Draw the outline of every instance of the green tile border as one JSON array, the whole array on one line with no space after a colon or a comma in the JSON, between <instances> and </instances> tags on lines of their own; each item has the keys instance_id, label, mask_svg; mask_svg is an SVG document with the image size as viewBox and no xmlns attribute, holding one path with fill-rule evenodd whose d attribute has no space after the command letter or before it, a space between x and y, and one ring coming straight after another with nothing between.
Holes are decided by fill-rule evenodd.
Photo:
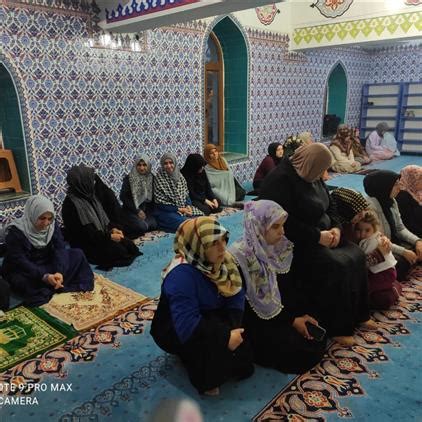
<instances>
[{"instance_id":1,"label":"green tile border","mask_svg":"<svg viewBox=\"0 0 422 422\"><path fill-rule=\"evenodd\" d=\"M329 24L308 27L296 28L293 34L293 40L296 45L310 44L311 42L319 44L334 41L345 41L346 39L355 40L358 36L366 38L383 38L387 35L393 35L399 30L407 34L412 29L422 32L422 11L415 12L405 13L380 17Z\"/></svg>"}]
</instances>

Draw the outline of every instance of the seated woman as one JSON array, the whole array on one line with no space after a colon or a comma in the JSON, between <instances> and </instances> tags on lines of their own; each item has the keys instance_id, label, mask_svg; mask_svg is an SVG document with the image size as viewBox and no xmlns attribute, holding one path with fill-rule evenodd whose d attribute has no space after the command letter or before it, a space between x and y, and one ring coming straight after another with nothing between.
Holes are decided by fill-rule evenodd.
<instances>
[{"instance_id":1,"label":"seated woman","mask_svg":"<svg viewBox=\"0 0 422 422\"><path fill-rule=\"evenodd\" d=\"M385 160L393 158L394 152L388 148L382 145L384 135L389 129L389 125L385 122L381 122L377 124L376 128L367 138L365 147L368 154L371 160Z\"/></svg>"},{"instance_id":2,"label":"seated woman","mask_svg":"<svg viewBox=\"0 0 422 422\"><path fill-rule=\"evenodd\" d=\"M36 195L29 198L26 203L23 216L19 219L12 221L7 228L6 245L7 249L2 268L2 274L16 293L22 296L26 305L33 306L39 306L48 302L55 293L85 291L91 291L94 286L94 275L81 249L67 249L59 227L55 222L55 212L52 202L44 196Z\"/></svg>"},{"instance_id":3,"label":"seated woman","mask_svg":"<svg viewBox=\"0 0 422 422\"><path fill-rule=\"evenodd\" d=\"M331 169L336 172L343 173L352 173L361 170L361 164L355 160L353 151L352 146L352 140L350 136L350 131L349 127L345 124L340 124L337 129L337 133L333 139L329 147L331 152L333 156L333 161L331 165Z\"/></svg>"},{"instance_id":4,"label":"seated woman","mask_svg":"<svg viewBox=\"0 0 422 422\"><path fill-rule=\"evenodd\" d=\"M62 207L62 214L66 236L72 246L81 248L85 253L89 262L105 269L130 265L137 256L142 254L132 241L126 238L121 230L112 224L102 205L95 194L95 174L93 169L82 164L71 168L67 175L68 191Z\"/></svg>"},{"instance_id":5,"label":"seated woman","mask_svg":"<svg viewBox=\"0 0 422 422\"><path fill-rule=\"evenodd\" d=\"M264 158L256 171L253 181L253 186L256 191L258 191L262 181L269 172L278 165L281 160L283 156L283 148L282 144L278 142L273 142L268 147L268 155Z\"/></svg>"},{"instance_id":6,"label":"seated woman","mask_svg":"<svg viewBox=\"0 0 422 422\"><path fill-rule=\"evenodd\" d=\"M409 230L420 238L422 238L422 167L415 165L408 165L401 170L400 175L400 182L401 190L396 198L402 219L404 224Z\"/></svg>"},{"instance_id":7,"label":"seated woman","mask_svg":"<svg viewBox=\"0 0 422 422\"><path fill-rule=\"evenodd\" d=\"M384 147L392 152L393 152L393 156L400 156L400 153L397 146L397 142L393 134L389 132L385 132L382 139L381 144L382 147Z\"/></svg>"},{"instance_id":8,"label":"seated woman","mask_svg":"<svg viewBox=\"0 0 422 422\"><path fill-rule=\"evenodd\" d=\"M123 203L122 212L123 218L126 222L126 229L128 237L135 238L140 236L149 231L154 231L157 227L157 223L153 215L153 175L151 171L151 164L148 158L141 156L136 160L134 165L129 174L124 177L120 194L120 199Z\"/></svg>"},{"instance_id":9,"label":"seated woman","mask_svg":"<svg viewBox=\"0 0 422 422\"><path fill-rule=\"evenodd\" d=\"M308 145L314 142L312 135L313 134L309 131L305 131L298 134L298 137L302 144L303 145Z\"/></svg>"},{"instance_id":10,"label":"seated woman","mask_svg":"<svg viewBox=\"0 0 422 422\"><path fill-rule=\"evenodd\" d=\"M352 143L352 149L354 156L355 161L359 162L361 165L365 165L371 163L372 161L369 157L365 149L360 140L360 133L358 128L351 128L350 131L350 136Z\"/></svg>"},{"instance_id":11,"label":"seated woman","mask_svg":"<svg viewBox=\"0 0 422 422\"><path fill-rule=\"evenodd\" d=\"M196 216L203 215L202 211L193 206L189 196L189 192L186 180L181 173L175 156L171 154L164 154L160 159L161 167L154 180L154 194L155 208L154 215L160 229L170 232L175 232L180 224L189 218Z\"/></svg>"},{"instance_id":12,"label":"seated woman","mask_svg":"<svg viewBox=\"0 0 422 422\"><path fill-rule=\"evenodd\" d=\"M272 367L286 373L302 373L307 371L320 361L325 349L326 339L320 342L313 340L307 329L306 323L318 325L317 321L309 315L294 315L284 308L278 285L277 277L282 279L289 270L293 256L293 244L284 235L283 226L287 218L287 214L280 205L272 201L264 200L246 203L244 210L244 229L243 238L239 241L234 243L229 249L237 259L243 274L246 286L246 302L244 314L244 328L253 347L255 362L263 366Z\"/></svg>"},{"instance_id":13,"label":"seated woman","mask_svg":"<svg viewBox=\"0 0 422 422\"><path fill-rule=\"evenodd\" d=\"M244 198L246 193L234 176L226 160L222 157L214 144L207 144L204 149L204 157L207 163L205 170L213 192L223 206L236 206L238 201L242 201Z\"/></svg>"},{"instance_id":14,"label":"seated woman","mask_svg":"<svg viewBox=\"0 0 422 422\"><path fill-rule=\"evenodd\" d=\"M181 171L187 183L189 194L192 204L204 213L204 215L209 215L212 213L216 213L221 211L220 203L214 194L212 190L206 173L204 169L207 163L203 157L199 154L189 154Z\"/></svg>"},{"instance_id":15,"label":"seated woman","mask_svg":"<svg viewBox=\"0 0 422 422\"><path fill-rule=\"evenodd\" d=\"M364 323L364 328L373 328L375 323L369 319L367 279L365 256L358 246L341 238L341 233L333 211L333 204L322 176L331 164L331 154L328 148L320 142L300 147L290 159L283 159L282 163L268 175L261 187L260 198L272 200L278 203L290 214L285 226L286 235L295 245L291 274L290 290L294 295L298 291L309 301L306 310L317 318L330 335L336 336L338 341L345 344L352 344L354 340L352 336L355 327L360 323ZM299 309L296 314L305 313Z\"/></svg>"},{"instance_id":16,"label":"seated woman","mask_svg":"<svg viewBox=\"0 0 422 422\"><path fill-rule=\"evenodd\" d=\"M163 280L160 301L151 326L151 334L158 345L165 351L179 356L187 370L191 382L201 394L217 395L222 384L231 377L246 378L254 372L251 349L247 340L243 338L241 324L244 306L244 292L242 288L242 279L233 257L226 249L228 233L213 217L199 217L184 222L177 230L174 243L175 257L162 273Z\"/></svg>"},{"instance_id":17,"label":"seated woman","mask_svg":"<svg viewBox=\"0 0 422 422\"><path fill-rule=\"evenodd\" d=\"M422 240L413 233L408 230L403 223L397 203L395 199L401 189L400 182L400 175L391 171L383 170L366 175L363 182L371 207L377 213L380 223L380 231L392 241L392 251L397 261L396 269L397 271L397 278L400 282L404 280L411 266L417 262L422 260Z\"/></svg>"}]
</instances>

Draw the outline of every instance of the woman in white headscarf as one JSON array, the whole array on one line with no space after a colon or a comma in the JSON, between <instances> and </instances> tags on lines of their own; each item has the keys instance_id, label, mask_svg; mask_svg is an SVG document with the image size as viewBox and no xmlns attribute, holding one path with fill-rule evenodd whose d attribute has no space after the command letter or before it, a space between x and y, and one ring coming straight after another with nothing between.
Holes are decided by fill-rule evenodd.
<instances>
[{"instance_id":1,"label":"woman in white headscarf","mask_svg":"<svg viewBox=\"0 0 422 422\"><path fill-rule=\"evenodd\" d=\"M29 198L26 203L23 216L11 222L6 229L6 253L2 268L2 274L16 292L23 297L25 304L32 306L38 306L48 302L55 293L78 291L89 291L93 289L94 283L93 273L81 249L67 249L64 242L60 229L54 221L56 215L51 200L38 194Z\"/></svg>"},{"instance_id":2,"label":"woman in white headscarf","mask_svg":"<svg viewBox=\"0 0 422 422\"><path fill-rule=\"evenodd\" d=\"M169 232L175 232L181 223L190 218L203 215L202 211L192 205L186 180L180 171L176 158L173 154L164 154L160 160L161 167L158 172L154 180L154 196L155 208L154 215L160 228Z\"/></svg>"},{"instance_id":3,"label":"woman in white headscarf","mask_svg":"<svg viewBox=\"0 0 422 422\"><path fill-rule=\"evenodd\" d=\"M129 174L124 177L120 194L120 198L123 204L122 211L125 223L126 231L129 238L135 238L140 236L149 231L157 229L157 222L152 214L153 210L153 185L154 177L151 171L151 161L145 156L139 156L136 160Z\"/></svg>"}]
</instances>

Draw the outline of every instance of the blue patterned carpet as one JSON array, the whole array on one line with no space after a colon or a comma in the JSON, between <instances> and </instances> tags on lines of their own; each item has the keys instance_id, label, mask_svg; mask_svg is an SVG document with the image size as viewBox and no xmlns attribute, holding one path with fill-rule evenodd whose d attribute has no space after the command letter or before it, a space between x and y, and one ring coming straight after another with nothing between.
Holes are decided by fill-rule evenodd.
<instances>
[{"instance_id":1,"label":"blue patterned carpet","mask_svg":"<svg viewBox=\"0 0 422 422\"><path fill-rule=\"evenodd\" d=\"M275 415L274 410L281 409L281 403L271 404L274 397L285 397L280 393L286 386L303 387L310 383L317 388L321 379L299 379L270 370L257 367L254 377L240 383L229 383L223 386L219 397L205 398L199 396L191 386L179 362L158 349L149 335L149 328L154 306L153 302L125 314L91 332L84 334L69 344L49 352L31 362L26 362L0 375L0 385L30 381L37 382L45 391L36 391L26 396L33 400L36 396L38 404L17 405L9 404L0 407L0 421L145 421L157 404L164 398L190 397L198 401L207 421L249 421L263 409L271 409L272 418L259 420L287 420L282 414ZM296 416L290 420L329 420L347 417L360 421L407 421L422 420L421 399L422 393L420 349L422 351L421 300L422 286L410 286L406 299L395 314L379 316L391 320L376 338L362 337L361 349L351 351L331 349L326 354L344 354L342 362L348 368L337 369L353 388L338 386L332 378L329 390L334 402L329 409L320 409L305 417ZM128 268L102 273L108 278L152 298L159 296L161 268L171 259L173 235L169 235L142 245L143 254ZM235 213L220 220L229 229L231 241L237 240L242 231L242 213ZM375 167L399 170L408 163L422 164L422 157L406 156L379 164ZM333 178L328 184L339 186L348 186L361 190L363 176L346 175ZM70 391L50 391L57 384ZM318 395L311 395L314 405L318 404ZM336 397L335 391L344 391ZM17 396L11 393L8 398Z\"/></svg>"}]
</instances>

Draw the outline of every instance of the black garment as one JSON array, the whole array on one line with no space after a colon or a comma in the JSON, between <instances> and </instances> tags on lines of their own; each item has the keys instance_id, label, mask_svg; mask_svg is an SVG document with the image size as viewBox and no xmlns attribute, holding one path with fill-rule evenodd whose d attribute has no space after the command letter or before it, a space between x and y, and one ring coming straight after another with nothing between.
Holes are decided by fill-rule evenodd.
<instances>
[{"instance_id":1,"label":"black garment","mask_svg":"<svg viewBox=\"0 0 422 422\"><path fill-rule=\"evenodd\" d=\"M406 191L400 191L396 198L398 204L401 217L404 224L407 229L418 237L422 238L422 206Z\"/></svg>"},{"instance_id":2,"label":"black garment","mask_svg":"<svg viewBox=\"0 0 422 422\"><path fill-rule=\"evenodd\" d=\"M369 319L366 263L365 255L358 246L343 240L337 248L330 249L319 244L321 230L329 230L338 223L335 219L335 206L331 199L325 184L322 180L311 183L306 182L296 172L289 160L285 158L264 180L260 190L260 199L268 199L279 203L289 214L285 227L286 237L295 243L290 282L295 285L286 289L301 295L309 301L304 309L292 305L296 314L313 314L330 335L351 335L357 324ZM292 302L287 296L286 301Z\"/></svg>"},{"instance_id":3,"label":"black garment","mask_svg":"<svg viewBox=\"0 0 422 422\"><path fill-rule=\"evenodd\" d=\"M276 317L268 320L260 319L246 301L243 325L253 348L255 364L256 363L262 366L274 368L284 373L292 373L297 374L306 372L314 366L322 359L325 349L326 343L326 339L320 342L312 340L307 340L294 329L292 325L294 317L283 309Z\"/></svg>"},{"instance_id":4,"label":"black garment","mask_svg":"<svg viewBox=\"0 0 422 422\"><path fill-rule=\"evenodd\" d=\"M234 176L235 188L235 193L236 201L241 201L245 198L246 192L245 190L235 177Z\"/></svg>"},{"instance_id":5,"label":"black garment","mask_svg":"<svg viewBox=\"0 0 422 422\"><path fill-rule=\"evenodd\" d=\"M82 225L76 209L72 201L66 196L62 208L62 214L66 232L66 237L71 245L82 249L90 263L98 265L105 269L109 269L115 266L120 267L130 265L136 257L142 254L132 241L126 238L117 243L111 240L109 231L105 232L96 229L93 224Z\"/></svg>"},{"instance_id":6,"label":"black garment","mask_svg":"<svg viewBox=\"0 0 422 422\"><path fill-rule=\"evenodd\" d=\"M10 287L8 283L0 276L0 310L6 311L9 307L10 301Z\"/></svg>"},{"instance_id":7,"label":"black garment","mask_svg":"<svg viewBox=\"0 0 422 422\"><path fill-rule=\"evenodd\" d=\"M120 199L123 204L122 209L123 221L125 222L124 227L124 232L128 237L133 239L138 237L149 231L157 230L157 223L153 215L154 207L153 202L145 202L140 204L139 208L136 208L133 198L128 174L126 175L123 180L122 186L120 194ZM142 210L145 213L146 217L143 221L138 217L138 213Z\"/></svg>"},{"instance_id":8,"label":"black garment","mask_svg":"<svg viewBox=\"0 0 422 422\"><path fill-rule=\"evenodd\" d=\"M95 195L101 204L107 215L110 221L111 226L115 228L121 229L125 232L124 222L122 216L122 209L113 190L106 185L100 178L96 173L95 175Z\"/></svg>"},{"instance_id":9,"label":"black garment","mask_svg":"<svg viewBox=\"0 0 422 422\"><path fill-rule=\"evenodd\" d=\"M216 197L212 190L206 173L203 169L207 163L203 157L199 154L189 154L181 171L186 180L189 192L189 196L192 202L192 205L200 209L205 215L209 215L212 213L216 213L221 211L221 202L217 199L219 206L217 209L213 209L204 203L206 199L213 201ZM201 172L198 171L202 168Z\"/></svg>"},{"instance_id":10,"label":"black garment","mask_svg":"<svg viewBox=\"0 0 422 422\"><path fill-rule=\"evenodd\" d=\"M186 368L191 382L200 393L218 387L232 377L239 379L243 379L252 375L254 371L252 352L249 341L244 336L244 342L233 352L227 348L231 329L240 327L241 316L236 313L231 313L221 310L214 310L202 314L202 319L187 342L182 345L179 341L173 325L168 300L162 293L151 327L151 334L158 346L169 353L178 355Z\"/></svg>"}]
</instances>

